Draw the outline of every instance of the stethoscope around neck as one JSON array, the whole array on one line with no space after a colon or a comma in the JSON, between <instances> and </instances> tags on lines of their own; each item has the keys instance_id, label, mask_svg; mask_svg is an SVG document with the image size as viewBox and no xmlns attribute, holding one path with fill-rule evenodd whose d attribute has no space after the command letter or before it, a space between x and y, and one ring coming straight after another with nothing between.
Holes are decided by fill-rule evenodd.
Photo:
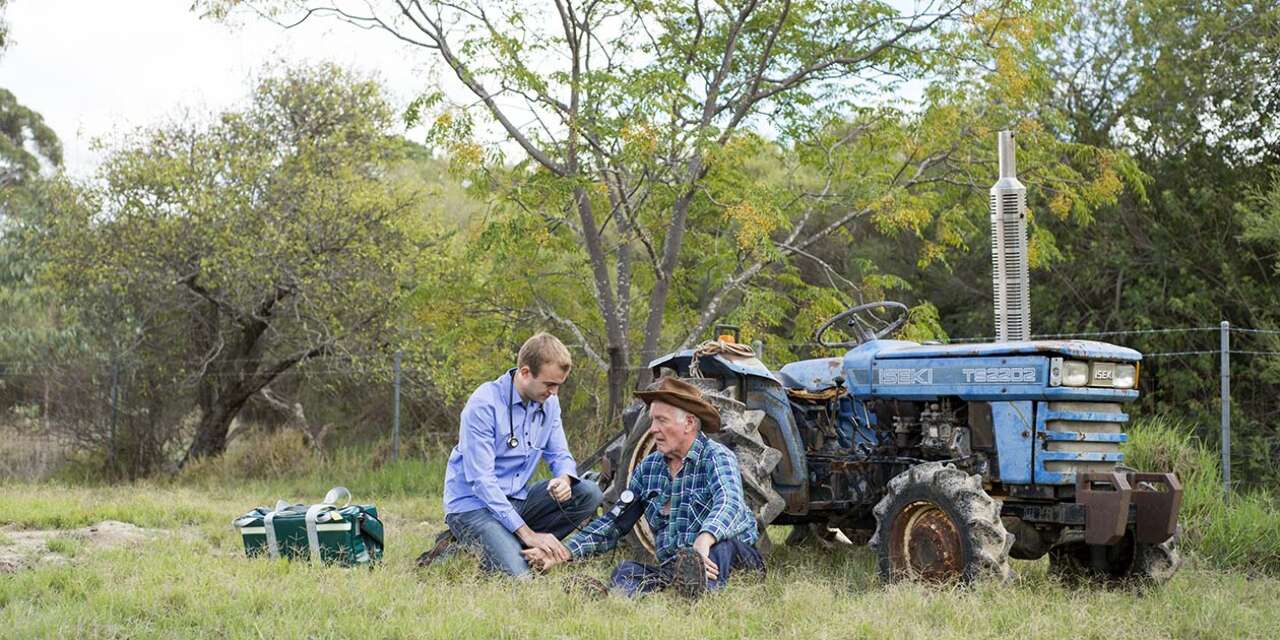
<instances>
[{"instance_id":1,"label":"stethoscope around neck","mask_svg":"<svg viewBox=\"0 0 1280 640\"><path fill-rule=\"evenodd\" d=\"M519 441L514 432L513 406L515 393L514 384L515 377L518 369L510 371L510 378L511 378L507 402L507 406L509 433L509 437L507 440L507 444L510 449L514 449L518 447ZM542 413L545 421L545 409L539 408L538 412Z\"/></svg>"}]
</instances>

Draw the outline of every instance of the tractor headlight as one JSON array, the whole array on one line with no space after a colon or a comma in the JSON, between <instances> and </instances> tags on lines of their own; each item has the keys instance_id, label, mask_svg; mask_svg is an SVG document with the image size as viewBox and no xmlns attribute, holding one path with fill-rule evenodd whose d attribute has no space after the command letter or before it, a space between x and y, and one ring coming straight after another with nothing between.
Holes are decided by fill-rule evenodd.
<instances>
[{"instance_id":1,"label":"tractor headlight","mask_svg":"<svg viewBox=\"0 0 1280 640\"><path fill-rule=\"evenodd\" d=\"M1113 384L1114 388L1128 389L1135 388L1137 381L1137 366L1132 364L1117 364L1115 370Z\"/></svg>"},{"instance_id":2,"label":"tractor headlight","mask_svg":"<svg viewBox=\"0 0 1280 640\"><path fill-rule=\"evenodd\" d=\"M1090 381L1090 368L1088 362L1065 360L1062 366L1062 384L1065 386L1071 386L1076 387L1085 386Z\"/></svg>"}]
</instances>

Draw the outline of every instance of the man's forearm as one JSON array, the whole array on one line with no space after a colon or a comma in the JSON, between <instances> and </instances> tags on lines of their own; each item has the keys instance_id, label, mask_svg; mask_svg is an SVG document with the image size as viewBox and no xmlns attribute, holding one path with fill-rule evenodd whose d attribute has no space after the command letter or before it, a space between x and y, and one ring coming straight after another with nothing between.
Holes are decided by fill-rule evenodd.
<instances>
[{"instance_id":1,"label":"man's forearm","mask_svg":"<svg viewBox=\"0 0 1280 640\"><path fill-rule=\"evenodd\" d=\"M579 558L611 550L615 547L620 534L617 530L615 518L612 513L607 513L592 521L577 534L565 541L566 547L572 557Z\"/></svg>"},{"instance_id":2,"label":"man's forearm","mask_svg":"<svg viewBox=\"0 0 1280 640\"><path fill-rule=\"evenodd\" d=\"M703 530L696 538L692 546L697 550L705 552L709 550L717 541L716 536L709 532Z\"/></svg>"},{"instance_id":3,"label":"man's forearm","mask_svg":"<svg viewBox=\"0 0 1280 640\"><path fill-rule=\"evenodd\" d=\"M526 523L512 533L521 541L521 542L529 546L533 546L532 540L536 534L541 533L531 529Z\"/></svg>"}]
</instances>

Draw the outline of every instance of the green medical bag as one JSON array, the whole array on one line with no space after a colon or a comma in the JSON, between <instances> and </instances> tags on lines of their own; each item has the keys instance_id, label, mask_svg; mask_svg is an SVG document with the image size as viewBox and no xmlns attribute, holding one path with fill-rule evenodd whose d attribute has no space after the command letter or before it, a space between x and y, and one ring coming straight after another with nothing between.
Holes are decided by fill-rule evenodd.
<instances>
[{"instance_id":1,"label":"green medical bag","mask_svg":"<svg viewBox=\"0 0 1280 640\"><path fill-rule=\"evenodd\" d=\"M264 555L292 559L314 559L348 566L371 563L381 558L384 544L384 530L374 505L350 505L350 492L342 487L334 487L325 497L324 502L314 505L292 504L280 500L275 508L259 507L237 518L232 524L240 532L248 556ZM341 507L335 504L345 497L346 501Z\"/></svg>"}]
</instances>

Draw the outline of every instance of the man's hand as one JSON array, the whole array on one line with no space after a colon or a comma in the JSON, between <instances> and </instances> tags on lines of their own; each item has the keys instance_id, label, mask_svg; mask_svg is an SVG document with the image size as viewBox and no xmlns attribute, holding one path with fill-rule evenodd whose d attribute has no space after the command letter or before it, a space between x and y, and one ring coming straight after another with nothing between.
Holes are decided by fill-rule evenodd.
<instances>
[{"instance_id":1,"label":"man's hand","mask_svg":"<svg viewBox=\"0 0 1280 640\"><path fill-rule=\"evenodd\" d=\"M711 546L715 543L715 539L713 535L707 532L703 532L698 535L693 544L692 547L702 558L708 581L713 581L717 579L719 571L718 566L709 557L709 553Z\"/></svg>"},{"instance_id":2,"label":"man's hand","mask_svg":"<svg viewBox=\"0 0 1280 640\"><path fill-rule=\"evenodd\" d=\"M532 548L526 549L521 552L527 562L538 571L543 572L549 571L553 567L561 562L556 560L541 549Z\"/></svg>"},{"instance_id":3,"label":"man's hand","mask_svg":"<svg viewBox=\"0 0 1280 640\"><path fill-rule=\"evenodd\" d=\"M570 477L566 474L553 479L548 483L547 488L549 494L557 503L563 503L570 499L572 494Z\"/></svg>"},{"instance_id":4,"label":"man's hand","mask_svg":"<svg viewBox=\"0 0 1280 640\"><path fill-rule=\"evenodd\" d=\"M552 534L535 532L526 525L516 531L517 536L528 548L537 549L545 553L557 562L567 562L570 558L570 554L560 541Z\"/></svg>"}]
</instances>

